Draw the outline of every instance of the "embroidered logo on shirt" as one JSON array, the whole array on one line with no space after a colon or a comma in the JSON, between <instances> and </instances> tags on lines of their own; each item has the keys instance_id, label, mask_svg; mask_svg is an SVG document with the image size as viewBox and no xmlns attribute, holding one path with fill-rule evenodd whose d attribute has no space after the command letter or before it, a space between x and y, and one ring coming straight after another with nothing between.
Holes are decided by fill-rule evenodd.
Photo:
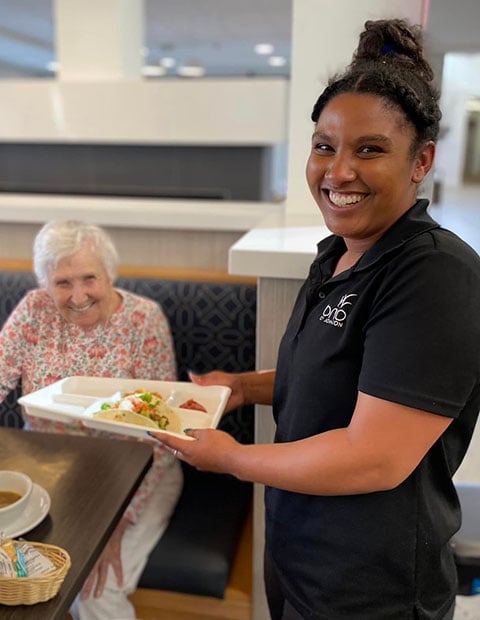
<instances>
[{"instance_id":1,"label":"embroidered logo on shirt","mask_svg":"<svg viewBox=\"0 0 480 620\"><path fill-rule=\"evenodd\" d=\"M359 296L356 294L345 294L340 299L336 306L333 307L329 305L325 307L319 319L320 321L338 328L342 328L347 317L349 311L353 303L350 299Z\"/></svg>"}]
</instances>

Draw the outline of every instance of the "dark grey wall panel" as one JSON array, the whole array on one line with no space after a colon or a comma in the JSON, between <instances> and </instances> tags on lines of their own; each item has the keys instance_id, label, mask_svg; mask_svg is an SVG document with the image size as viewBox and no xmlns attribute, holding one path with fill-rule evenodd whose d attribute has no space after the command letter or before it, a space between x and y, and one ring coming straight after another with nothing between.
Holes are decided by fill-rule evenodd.
<instances>
[{"instance_id":1,"label":"dark grey wall panel","mask_svg":"<svg viewBox=\"0 0 480 620\"><path fill-rule=\"evenodd\" d=\"M46 144L2 143L0 147L0 191L9 192L79 194L97 195L195 198L237 200L270 200L269 191L270 182L269 149L264 147L230 147L164 146L84 144Z\"/></svg>"}]
</instances>

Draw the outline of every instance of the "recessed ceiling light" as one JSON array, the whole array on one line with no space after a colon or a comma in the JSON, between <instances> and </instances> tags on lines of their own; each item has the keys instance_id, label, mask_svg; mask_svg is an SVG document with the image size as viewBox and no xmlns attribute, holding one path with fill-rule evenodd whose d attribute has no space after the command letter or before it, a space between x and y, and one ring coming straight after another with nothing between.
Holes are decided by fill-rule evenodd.
<instances>
[{"instance_id":1,"label":"recessed ceiling light","mask_svg":"<svg viewBox=\"0 0 480 620\"><path fill-rule=\"evenodd\" d=\"M254 49L257 54L264 55L268 55L273 53L274 51L274 47L272 44L266 43L260 43L255 45Z\"/></svg>"},{"instance_id":2,"label":"recessed ceiling light","mask_svg":"<svg viewBox=\"0 0 480 620\"><path fill-rule=\"evenodd\" d=\"M196 64L189 65L182 65L177 68L177 74L182 77L201 77L205 75L205 69L203 66Z\"/></svg>"},{"instance_id":3,"label":"recessed ceiling light","mask_svg":"<svg viewBox=\"0 0 480 620\"><path fill-rule=\"evenodd\" d=\"M281 67L286 65L286 58L282 56L270 56L268 59L268 64L273 67Z\"/></svg>"},{"instance_id":4,"label":"recessed ceiling light","mask_svg":"<svg viewBox=\"0 0 480 620\"><path fill-rule=\"evenodd\" d=\"M171 57L162 57L159 62L159 64L167 69L169 68L173 68L176 64L176 62L175 58Z\"/></svg>"},{"instance_id":5,"label":"recessed ceiling light","mask_svg":"<svg viewBox=\"0 0 480 620\"><path fill-rule=\"evenodd\" d=\"M165 75L167 70L163 67L158 65L147 65L143 67L142 68L142 75L146 77L160 77Z\"/></svg>"}]
</instances>

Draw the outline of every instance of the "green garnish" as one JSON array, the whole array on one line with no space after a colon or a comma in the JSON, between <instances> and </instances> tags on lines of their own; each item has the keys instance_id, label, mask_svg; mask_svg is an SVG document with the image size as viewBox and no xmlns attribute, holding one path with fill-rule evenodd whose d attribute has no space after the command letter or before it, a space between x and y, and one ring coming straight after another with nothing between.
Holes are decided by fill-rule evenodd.
<instances>
[{"instance_id":1,"label":"green garnish","mask_svg":"<svg viewBox=\"0 0 480 620\"><path fill-rule=\"evenodd\" d=\"M108 410L112 408L112 405L108 403L103 403L101 406L101 410Z\"/></svg>"},{"instance_id":2,"label":"green garnish","mask_svg":"<svg viewBox=\"0 0 480 620\"><path fill-rule=\"evenodd\" d=\"M141 400L147 403L151 403L152 399L152 394L148 392L144 392L146 393L142 393L139 397Z\"/></svg>"}]
</instances>

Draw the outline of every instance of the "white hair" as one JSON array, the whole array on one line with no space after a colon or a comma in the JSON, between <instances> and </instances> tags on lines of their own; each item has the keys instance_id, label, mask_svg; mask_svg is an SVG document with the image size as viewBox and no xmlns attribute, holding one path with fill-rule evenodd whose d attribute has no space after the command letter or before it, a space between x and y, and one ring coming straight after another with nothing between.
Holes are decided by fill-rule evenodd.
<instances>
[{"instance_id":1,"label":"white hair","mask_svg":"<svg viewBox=\"0 0 480 620\"><path fill-rule=\"evenodd\" d=\"M102 229L95 225L80 221L70 220L53 220L42 227L35 238L33 248L33 268L39 285L43 288L48 288L50 275L57 266L60 260L70 257L87 244L90 248L101 260L112 283L116 278L119 259L116 249L110 236Z\"/></svg>"}]
</instances>

